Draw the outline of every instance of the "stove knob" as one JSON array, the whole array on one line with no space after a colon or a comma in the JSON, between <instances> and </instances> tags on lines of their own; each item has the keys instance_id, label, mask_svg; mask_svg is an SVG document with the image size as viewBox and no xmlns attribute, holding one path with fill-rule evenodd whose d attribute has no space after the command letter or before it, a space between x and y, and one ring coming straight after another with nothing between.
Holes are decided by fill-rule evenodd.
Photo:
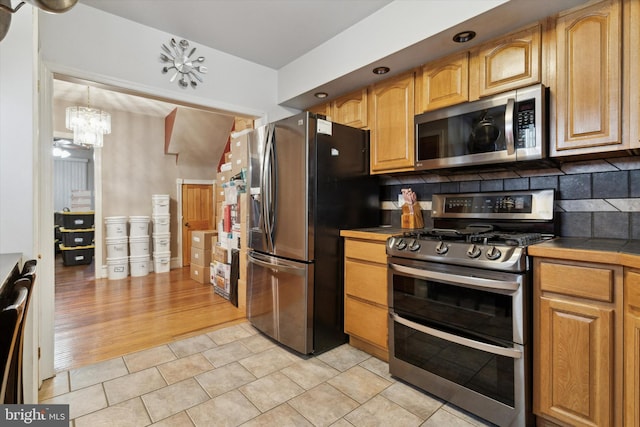
<instances>
[{"instance_id":1,"label":"stove knob","mask_svg":"<svg viewBox=\"0 0 640 427\"><path fill-rule=\"evenodd\" d=\"M409 250L414 252L418 250L421 246L419 242L415 239L413 239L409 245L408 248Z\"/></svg>"},{"instance_id":2,"label":"stove knob","mask_svg":"<svg viewBox=\"0 0 640 427\"><path fill-rule=\"evenodd\" d=\"M396 248L399 250L404 250L407 246L407 244L405 240L404 239L400 239L396 245Z\"/></svg>"},{"instance_id":3,"label":"stove knob","mask_svg":"<svg viewBox=\"0 0 640 427\"><path fill-rule=\"evenodd\" d=\"M467 251L467 256L470 258L476 258L480 256L481 254L481 250L477 245L473 244L472 244Z\"/></svg>"},{"instance_id":4,"label":"stove knob","mask_svg":"<svg viewBox=\"0 0 640 427\"><path fill-rule=\"evenodd\" d=\"M497 248L494 246L490 246L492 247L489 247L486 253L486 257L490 260L495 260L501 257L501 251Z\"/></svg>"},{"instance_id":5,"label":"stove knob","mask_svg":"<svg viewBox=\"0 0 640 427\"><path fill-rule=\"evenodd\" d=\"M444 241L440 241L435 248L435 252L440 255L443 255L447 253L449 249L449 248Z\"/></svg>"}]
</instances>

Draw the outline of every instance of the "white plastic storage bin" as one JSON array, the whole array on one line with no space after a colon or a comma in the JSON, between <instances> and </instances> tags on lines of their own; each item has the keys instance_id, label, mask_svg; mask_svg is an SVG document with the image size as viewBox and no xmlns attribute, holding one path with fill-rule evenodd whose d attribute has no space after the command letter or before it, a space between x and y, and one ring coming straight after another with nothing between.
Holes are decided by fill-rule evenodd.
<instances>
[{"instance_id":1,"label":"white plastic storage bin","mask_svg":"<svg viewBox=\"0 0 640 427\"><path fill-rule=\"evenodd\" d=\"M105 217L106 233L106 237L127 237L127 216L115 216L113 217Z\"/></svg>"},{"instance_id":2,"label":"white plastic storage bin","mask_svg":"<svg viewBox=\"0 0 640 427\"><path fill-rule=\"evenodd\" d=\"M154 252L170 252L170 233L153 233L152 237L153 241L153 248Z\"/></svg>"},{"instance_id":3,"label":"white plastic storage bin","mask_svg":"<svg viewBox=\"0 0 640 427\"><path fill-rule=\"evenodd\" d=\"M129 237L129 242L130 256L144 256L150 254L149 245L150 243L149 236L140 236L138 237Z\"/></svg>"},{"instance_id":4,"label":"white plastic storage bin","mask_svg":"<svg viewBox=\"0 0 640 427\"><path fill-rule=\"evenodd\" d=\"M153 215L165 214L169 214L169 208L170 200L169 195L164 195L156 194L152 196L152 211Z\"/></svg>"},{"instance_id":5,"label":"white plastic storage bin","mask_svg":"<svg viewBox=\"0 0 640 427\"><path fill-rule=\"evenodd\" d=\"M155 273L165 273L170 271L171 252L154 252L153 255L154 265L154 269Z\"/></svg>"},{"instance_id":6,"label":"white plastic storage bin","mask_svg":"<svg viewBox=\"0 0 640 427\"><path fill-rule=\"evenodd\" d=\"M153 233L159 234L164 233L170 233L170 214L158 214L152 216L153 220Z\"/></svg>"},{"instance_id":7,"label":"white plastic storage bin","mask_svg":"<svg viewBox=\"0 0 640 427\"><path fill-rule=\"evenodd\" d=\"M149 254L144 256L129 256L130 271L130 276L135 277L145 276L149 274L150 264L150 258Z\"/></svg>"},{"instance_id":8,"label":"white plastic storage bin","mask_svg":"<svg viewBox=\"0 0 640 427\"><path fill-rule=\"evenodd\" d=\"M112 280L125 279L128 275L128 257L123 257L121 258L107 258L108 280Z\"/></svg>"},{"instance_id":9,"label":"white plastic storage bin","mask_svg":"<svg viewBox=\"0 0 640 427\"><path fill-rule=\"evenodd\" d=\"M150 216L129 216L129 236L133 237L148 236L149 234L149 228Z\"/></svg>"},{"instance_id":10,"label":"white plastic storage bin","mask_svg":"<svg viewBox=\"0 0 640 427\"><path fill-rule=\"evenodd\" d=\"M128 256L128 241L127 237L106 237L105 239L107 255L107 258L120 258Z\"/></svg>"}]
</instances>

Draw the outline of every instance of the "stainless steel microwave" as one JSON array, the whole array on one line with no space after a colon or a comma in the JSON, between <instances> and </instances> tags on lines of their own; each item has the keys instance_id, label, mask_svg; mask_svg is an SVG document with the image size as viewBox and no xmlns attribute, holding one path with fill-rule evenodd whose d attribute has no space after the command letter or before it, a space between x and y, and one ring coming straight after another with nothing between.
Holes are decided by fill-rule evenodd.
<instances>
[{"instance_id":1,"label":"stainless steel microwave","mask_svg":"<svg viewBox=\"0 0 640 427\"><path fill-rule=\"evenodd\" d=\"M425 170L542 159L547 156L547 90L542 84L515 90L463 104L428 112L415 116L416 170Z\"/></svg>"}]
</instances>

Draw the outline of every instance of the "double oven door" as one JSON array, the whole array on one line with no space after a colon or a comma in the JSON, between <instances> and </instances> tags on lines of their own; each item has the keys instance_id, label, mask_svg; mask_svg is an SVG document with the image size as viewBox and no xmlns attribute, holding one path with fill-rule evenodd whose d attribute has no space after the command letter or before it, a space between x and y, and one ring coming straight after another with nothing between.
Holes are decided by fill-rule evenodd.
<instances>
[{"instance_id":1,"label":"double oven door","mask_svg":"<svg viewBox=\"0 0 640 427\"><path fill-rule=\"evenodd\" d=\"M390 373L466 410L501 426L523 426L532 424L530 393L529 315L528 311L530 286L527 274L515 274L389 257L389 323Z\"/></svg>"}]
</instances>

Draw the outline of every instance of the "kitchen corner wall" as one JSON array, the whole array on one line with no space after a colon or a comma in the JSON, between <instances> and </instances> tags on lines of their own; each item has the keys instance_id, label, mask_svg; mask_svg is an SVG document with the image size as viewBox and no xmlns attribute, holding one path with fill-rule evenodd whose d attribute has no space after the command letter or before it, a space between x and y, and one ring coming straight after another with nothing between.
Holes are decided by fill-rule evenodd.
<instances>
[{"instance_id":1,"label":"kitchen corner wall","mask_svg":"<svg viewBox=\"0 0 640 427\"><path fill-rule=\"evenodd\" d=\"M608 159L565 163L556 167L547 167L542 169L528 168L525 163L518 168L496 172L479 172L448 175L433 173L405 176L387 176L382 179L380 194L383 224L399 227L401 211L398 205L398 196L402 188L410 188L416 192L422 208L426 227L434 226L430 216L432 194L437 193L455 193L552 189L556 190L555 216L559 221L559 234L564 237L640 239L640 157L619 157Z\"/></svg>"}]
</instances>

